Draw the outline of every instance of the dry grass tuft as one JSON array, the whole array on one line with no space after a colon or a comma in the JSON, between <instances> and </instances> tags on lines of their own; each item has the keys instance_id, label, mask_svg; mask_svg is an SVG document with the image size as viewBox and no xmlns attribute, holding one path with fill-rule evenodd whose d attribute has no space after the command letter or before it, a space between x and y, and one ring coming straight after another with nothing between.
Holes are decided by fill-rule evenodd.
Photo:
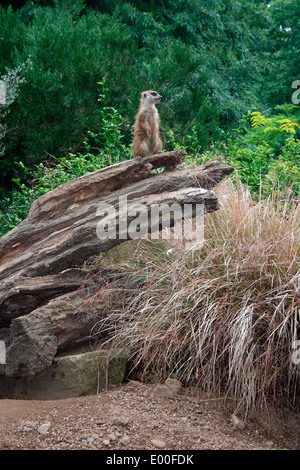
<instances>
[{"instance_id":1,"label":"dry grass tuft","mask_svg":"<svg viewBox=\"0 0 300 470\"><path fill-rule=\"evenodd\" d=\"M279 202L277 197L255 202L243 187L228 181L219 188L220 210L205 216L205 243L202 250L190 254L173 242L140 242L134 258L123 266L123 275L127 276L131 293L126 308L112 313L100 326L111 331L109 342L115 348L125 347L131 349L132 371L141 379L152 377L157 381L171 375L178 378L187 384L197 384L214 396L231 397L239 404L249 409L271 401L276 404L287 403L293 407L299 407L299 366L291 360L293 342L300 338L299 329L300 308L299 301L299 231L300 211L296 204ZM170 254L168 250L175 247Z\"/></svg>"}]
</instances>

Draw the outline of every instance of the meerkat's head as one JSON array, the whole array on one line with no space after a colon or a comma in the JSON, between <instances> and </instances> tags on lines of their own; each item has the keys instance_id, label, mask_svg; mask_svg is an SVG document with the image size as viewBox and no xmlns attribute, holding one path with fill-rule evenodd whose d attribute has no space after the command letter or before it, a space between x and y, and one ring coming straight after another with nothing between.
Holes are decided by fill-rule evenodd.
<instances>
[{"instance_id":1,"label":"meerkat's head","mask_svg":"<svg viewBox=\"0 0 300 470\"><path fill-rule=\"evenodd\" d=\"M146 105L152 105L157 103L161 100L162 96L157 93L156 91L152 90L146 90L148 91L143 91L141 95L141 101Z\"/></svg>"}]
</instances>

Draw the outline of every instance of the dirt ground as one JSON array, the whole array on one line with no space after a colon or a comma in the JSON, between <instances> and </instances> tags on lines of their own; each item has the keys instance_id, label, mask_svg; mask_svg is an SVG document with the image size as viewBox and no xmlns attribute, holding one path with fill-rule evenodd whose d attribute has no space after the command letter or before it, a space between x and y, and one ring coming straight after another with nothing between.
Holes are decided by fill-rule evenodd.
<instances>
[{"instance_id":1,"label":"dirt ground","mask_svg":"<svg viewBox=\"0 0 300 470\"><path fill-rule=\"evenodd\" d=\"M163 449L172 451L181 450L242 450L299 449L300 423L299 415L291 412L280 412L272 409L262 410L259 416L249 417L244 421L244 417L238 414L240 420L234 425L232 421L232 414L234 410L220 400L206 399L193 389L184 389L174 398L157 397L154 393L154 386L142 384L138 382L129 382L128 384L116 386L95 395L51 401L0 400L0 449L17 450L153 450Z\"/></svg>"}]
</instances>

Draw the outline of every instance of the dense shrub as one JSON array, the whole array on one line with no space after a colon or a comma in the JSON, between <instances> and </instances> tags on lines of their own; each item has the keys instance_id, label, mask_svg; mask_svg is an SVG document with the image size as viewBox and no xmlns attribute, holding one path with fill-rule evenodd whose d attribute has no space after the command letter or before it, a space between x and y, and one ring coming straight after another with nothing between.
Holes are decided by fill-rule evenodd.
<instances>
[{"instance_id":1,"label":"dense shrub","mask_svg":"<svg viewBox=\"0 0 300 470\"><path fill-rule=\"evenodd\" d=\"M83 142L84 152L80 153L72 154L57 160L50 165L42 162L35 166L32 176L32 181L31 185L23 183L20 178L14 178L14 182L16 187L13 191L7 194L3 193L0 206L2 213L0 216L0 237L13 228L26 218L32 202L42 195L60 185L85 174L99 169L114 163L131 158L130 148L125 145L123 141L123 135L121 131L127 124L124 120L114 108L105 106L105 94L107 89L104 83L99 82L100 87L100 91L98 100L99 104L98 110L99 128L98 132L88 132L86 137ZM28 172L28 168L26 168L22 162L19 162L20 171Z\"/></svg>"},{"instance_id":2,"label":"dense shrub","mask_svg":"<svg viewBox=\"0 0 300 470\"><path fill-rule=\"evenodd\" d=\"M20 169L14 163L21 160L28 169L27 175L21 174L24 181L31 179L30 170L34 164L51 159L51 155L60 158L80 149L87 131L97 132L99 128L97 109L97 82L105 78L111 89L106 104L116 108L132 125L142 89L156 88L164 96L160 106L163 139L167 142L169 129L181 143L191 127L195 129L200 146L204 149L219 137L219 127L231 127L256 99L256 89L259 84L261 67L256 51L259 35L253 36L248 16L244 16L244 5L240 2L185 2L178 0L167 2L96 2L86 7L82 1L57 1L52 2L33 2L23 7L22 12L0 8L1 51L0 74L5 73L5 68L14 69L30 58L32 66L26 73L26 81L6 120L9 131L5 139L6 154L0 158L0 184L10 186L12 177L20 176ZM249 3L252 20L260 15ZM131 134L124 129L126 142L128 146Z\"/></svg>"},{"instance_id":3,"label":"dense shrub","mask_svg":"<svg viewBox=\"0 0 300 470\"><path fill-rule=\"evenodd\" d=\"M114 77L111 87L114 99L120 110L126 99L126 81L134 72L133 68L138 56L137 47L132 41L127 27L111 17L92 13L79 17L75 9L58 7L37 10L31 23L22 30L22 43L10 49L10 61L13 67L30 57L31 67L26 74L26 80L6 120L9 131L5 140L6 154L0 158L0 182L5 185L11 176L17 177L20 169L14 165L17 157L30 170L33 164L51 159L51 154L58 158L66 155L83 142L88 130L97 133L100 125L97 102L98 95L97 82L107 75ZM4 25L12 14L10 10L5 14L2 9L0 19Z\"/></svg>"},{"instance_id":4,"label":"dense shrub","mask_svg":"<svg viewBox=\"0 0 300 470\"><path fill-rule=\"evenodd\" d=\"M269 195L273 187L279 187L284 194L288 189L293 197L297 197L299 193L300 167L299 151L300 147L300 116L297 107L292 105L277 106L277 113L268 118L259 112L253 112L250 117L251 127L242 120L235 139L228 139L227 146L223 151L227 161L232 164L241 176L244 183L248 185L252 192L257 194L261 189L264 195Z\"/></svg>"}]
</instances>

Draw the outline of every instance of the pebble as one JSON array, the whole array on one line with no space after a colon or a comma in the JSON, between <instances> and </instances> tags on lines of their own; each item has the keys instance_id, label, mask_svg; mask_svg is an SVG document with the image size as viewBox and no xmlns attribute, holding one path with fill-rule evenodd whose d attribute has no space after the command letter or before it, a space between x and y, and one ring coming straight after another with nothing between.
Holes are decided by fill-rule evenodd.
<instances>
[{"instance_id":1,"label":"pebble","mask_svg":"<svg viewBox=\"0 0 300 470\"><path fill-rule=\"evenodd\" d=\"M103 445L108 446L110 443L111 442L107 439L104 439L103 441Z\"/></svg>"},{"instance_id":2,"label":"pebble","mask_svg":"<svg viewBox=\"0 0 300 470\"><path fill-rule=\"evenodd\" d=\"M124 426L124 427L129 425L129 420L125 418L119 417L112 417L111 422L112 425L119 426Z\"/></svg>"},{"instance_id":3,"label":"pebble","mask_svg":"<svg viewBox=\"0 0 300 470\"><path fill-rule=\"evenodd\" d=\"M166 448L166 442L160 439L152 439L151 442L152 445L158 448L163 449L165 446Z\"/></svg>"},{"instance_id":4,"label":"pebble","mask_svg":"<svg viewBox=\"0 0 300 470\"><path fill-rule=\"evenodd\" d=\"M128 436L124 436L121 440L120 438L120 443L124 445L128 445L130 442L130 438Z\"/></svg>"},{"instance_id":5,"label":"pebble","mask_svg":"<svg viewBox=\"0 0 300 470\"><path fill-rule=\"evenodd\" d=\"M87 442L88 444L92 444L94 442L94 438L90 437L88 439L87 437Z\"/></svg>"},{"instance_id":6,"label":"pebble","mask_svg":"<svg viewBox=\"0 0 300 470\"><path fill-rule=\"evenodd\" d=\"M2 445L3 445L4 448L9 449L11 447L11 443L8 441L4 441Z\"/></svg>"},{"instance_id":7,"label":"pebble","mask_svg":"<svg viewBox=\"0 0 300 470\"><path fill-rule=\"evenodd\" d=\"M173 391L164 385L157 385L154 389L153 393L158 397L171 398L175 397Z\"/></svg>"},{"instance_id":8,"label":"pebble","mask_svg":"<svg viewBox=\"0 0 300 470\"><path fill-rule=\"evenodd\" d=\"M168 378L165 382L166 387L168 388L175 394L179 393L180 390L182 386L182 384L179 380L175 379Z\"/></svg>"},{"instance_id":9,"label":"pebble","mask_svg":"<svg viewBox=\"0 0 300 470\"><path fill-rule=\"evenodd\" d=\"M272 441L266 441L265 445L269 448L273 447L274 446L274 442Z\"/></svg>"},{"instance_id":10,"label":"pebble","mask_svg":"<svg viewBox=\"0 0 300 470\"><path fill-rule=\"evenodd\" d=\"M116 440L117 438L117 436L113 433L112 433L107 436L109 440Z\"/></svg>"},{"instance_id":11,"label":"pebble","mask_svg":"<svg viewBox=\"0 0 300 470\"><path fill-rule=\"evenodd\" d=\"M40 434L46 436L48 432L51 425L51 423L49 422L47 423L45 423L40 426L39 427L37 430Z\"/></svg>"},{"instance_id":12,"label":"pebble","mask_svg":"<svg viewBox=\"0 0 300 470\"><path fill-rule=\"evenodd\" d=\"M234 427L240 430L246 429L245 428L245 423L236 416L237 415L232 414L231 417L231 421Z\"/></svg>"}]
</instances>

